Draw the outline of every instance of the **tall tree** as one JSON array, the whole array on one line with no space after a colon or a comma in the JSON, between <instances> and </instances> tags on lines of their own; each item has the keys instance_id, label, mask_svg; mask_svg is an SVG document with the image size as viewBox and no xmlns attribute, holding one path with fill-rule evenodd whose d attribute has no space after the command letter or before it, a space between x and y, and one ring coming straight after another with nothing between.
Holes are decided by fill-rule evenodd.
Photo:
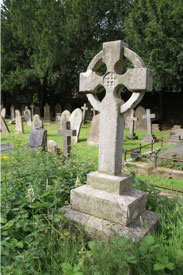
<instances>
[{"instance_id":1,"label":"tall tree","mask_svg":"<svg viewBox=\"0 0 183 275\"><path fill-rule=\"evenodd\" d=\"M182 0L173 1L171 0L139 0L137 1L132 1L131 6L131 11L129 16L125 22L125 36L129 46L141 56L148 67L152 69L154 78L154 91L183 91L183 25L182 21L183 9L183 4Z\"/></svg>"}]
</instances>

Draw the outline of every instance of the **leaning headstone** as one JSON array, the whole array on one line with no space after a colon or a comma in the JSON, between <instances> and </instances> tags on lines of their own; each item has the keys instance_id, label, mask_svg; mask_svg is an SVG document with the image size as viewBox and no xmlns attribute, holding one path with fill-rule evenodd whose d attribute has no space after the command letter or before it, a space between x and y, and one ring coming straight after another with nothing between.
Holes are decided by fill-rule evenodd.
<instances>
[{"instance_id":1,"label":"leaning headstone","mask_svg":"<svg viewBox=\"0 0 183 275\"><path fill-rule=\"evenodd\" d=\"M43 124L38 114L37 114L33 116L33 121L32 125L33 127L30 133L28 145L32 148L33 151L37 149L35 148L42 147L44 151L45 150L47 145L47 132L44 128L43 130Z\"/></svg>"},{"instance_id":2,"label":"leaning headstone","mask_svg":"<svg viewBox=\"0 0 183 275\"><path fill-rule=\"evenodd\" d=\"M143 117L142 116L146 114L146 111L144 107L140 106L138 106L135 111L135 115L137 118L137 120L135 129L140 130L147 130L147 125L145 120L141 118Z\"/></svg>"},{"instance_id":3,"label":"leaning headstone","mask_svg":"<svg viewBox=\"0 0 183 275\"><path fill-rule=\"evenodd\" d=\"M158 214L145 210L147 193L139 190L131 189L132 175L121 174L122 164L122 153L124 125L124 113L137 105L143 96L144 92L152 90L152 74L150 70L146 68L140 57L135 53L127 48L125 43L121 41L107 42L103 44L103 50L93 58L88 67L86 72L80 74L80 92L87 93L88 99L94 108L100 112L100 127L99 148L98 171L88 174L87 179L87 184L72 190L70 196L71 205L65 207L66 212L65 216L75 222L84 225L84 229L90 237L96 239L111 238L114 232L118 235L139 240L145 236L156 224L159 218ZM128 101L122 105L122 101L116 96L116 90L121 85L125 86L129 91L134 92ZM133 69L128 69L126 73L122 75L117 73L121 71L125 63L123 59L129 59L135 68ZM103 76L99 76L96 72L97 66L103 62L107 67L107 71ZM106 93L104 99L100 102L95 96L101 86L105 87Z\"/></svg>"},{"instance_id":4,"label":"leaning headstone","mask_svg":"<svg viewBox=\"0 0 183 275\"><path fill-rule=\"evenodd\" d=\"M23 134L24 132L24 130L22 118L20 114L20 111L19 110L15 110L15 118L16 124L15 133L19 134Z\"/></svg>"},{"instance_id":5,"label":"leaning headstone","mask_svg":"<svg viewBox=\"0 0 183 275\"><path fill-rule=\"evenodd\" d=\"M71 128L71 124L70 121L63 120L61 134L63 137L63 152L65 157L68 158L70 157L71 145L71 137L76 136L76 130L72 130Z\"/></svg>"},{"instance_id":6,"label":"leaning headstone","mask_svg":"<svg viewBox=\"0 0 183 275\"><path fill-rule=\"evenodd\" d=\"M5 120L1 115L0 118L0 132L5 133L9 133L10 132Z\"/></svg>"},{"instance_id":7,"label":"leaning headstone","mask_svg":"<svg viewBox=\"0 0 183 275\"><path fill-rule=\"evenodd\" d=\"M25 108L24 115L26 122L27 126L32 126L31 116L31 112L28 108L27 105Z\"/></svg>"},{"instance_id":8,"label":"leaning headstone","mask_svg":"<svg viewBox=\"0 0 183 275\"><path fill-rule=\"evenodd\" d=\"M88 107L86 107L86 103L81 107L82 111L82 119L84 124L85 122L85 116L86 112L88 109Z\"/></svg>"},{"instance_id":9,"label":"leaning headstone","mask_svg":"<svg viewBox=\"0 0 183 275\"><path fill-rule=\"evenodd\" d=\"M63 112L62 111L62 107L60 103L57 103L55 106L55 114Z\"/></svg>"},{"instance_id":10,"label":"leaning headstone","mask_svg":"<svg viewBox=\"0 0 183 275\"><path fill-rule=\"evenodd\" d=\"M127 118L128 122L129 120L130 127L130 131L128 135L129 137L135 140L135 139L139 139L138 138L135 133L134 131L135 123L137 120L136 116L135 118L135 113L133 108L130 112L130 116L128 117Z\"/></svg>"},{"instance_id":11,"label":"leaning headstone","mask_svg":"<svg viewBox=\"0 0 183 275\"><path fill-rule=\"evenodd\" d=\"M62 125L64 120L67 121L69 120L71 114L70 113L68 110L66 110L62 112L60 119L60 128L58 130L58 135L61 135Z\"/></svg>"},{"instance_id":12,"label":"leaning headstone","mask_svg":"<svg viewBox=\"0 0 183 275\"><path fill-rule=\"evenodd\" d=\"M80 130L82 122L82 113L81 109L78 108L74 110L71 115L69 120L71 124L71 128L72 130L76 130L76 135L71 137L72 142L77 143L79 139Z\"/></svg>"},{"instance_id":13,"label":"leaning headstone","mask_svg":"<svg viewBox=\"0 0 183 275\"><path fill-rule=\"evenodd\" d=\"M155 140L156 140L156 138L152 133L152 123L151 119L154 118L155 118L155 114L151 114L150 111L150 109L146 109L146 115L143 115L142 118L143 119L145 120L146 118L147 128L147 134L144 139L143 141L146 142L151 142Z\"/></svg>"},{"instance_id":14,"label":"leaning headstone","mask_svg":"<svg viewBox=\"0 0 183 275\"><path fill-rule=\"evenodd\" d=\"M50 106L46 103L44 107L44 120L49 121L50 121L50 117L51 119L50 114Z\"/></svg>"},{"instance_id":15,"label":"leaning headstone","mask_svg":"<svg viewBox=\"0 0 183 275\"><path fill-rule=\"evenodd\" d=\"M90 131L87 141L87 143L88 145L97 146L99 145L99 134L100 118L100 114L96 115L95 115L92 120Z\"/></svg>"},{"instance_id":16,"label":"leaning headstone","mask_svg":"<svg viewBox=\"0 0 183 275\"><path fill-rule=\"evenodd\" d=\"M1 116L5 119L6 115L6 109L4 107L1 112Z\"/></svg>"}]
</instances>

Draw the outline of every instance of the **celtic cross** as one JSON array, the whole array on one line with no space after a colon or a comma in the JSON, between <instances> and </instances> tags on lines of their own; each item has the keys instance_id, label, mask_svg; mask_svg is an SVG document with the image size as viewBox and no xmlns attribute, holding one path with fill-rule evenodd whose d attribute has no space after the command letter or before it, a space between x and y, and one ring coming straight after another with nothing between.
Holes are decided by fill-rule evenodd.
<instances>
[{"instance_id":1,"label":"celtic cross","mask_svg":"<svg viewBox=\"0 0 183 275\"><path fill-rule=\"evenodd\" d=\"M116 176L121 174L122 160L123 133L124 129L124 113L133 108L140 102L143 97L145 92L152 90L152 74L150 70L146 68L141 58L134 52L127 48L127 46L124 42L119 40L120 41L115 41L103 43L103 50L96 55L92 60L89 65L86 72L80 74L80 92L85 92L91 104L96 110L100 112L100 131L98 172ZM123 103L119 95L119 89L124 85L132 94L128 101L123 104ZM126 73L122 74L122 70L125 65L125 59L129 60L133 65L134 69L128 69ZM101 88L105 88L106 94L101 103L95 94L101 91ZM100 75L97 71L103 63L105 63L107 67L107 71L104 75Z\"/></svg>"}]
</instances>

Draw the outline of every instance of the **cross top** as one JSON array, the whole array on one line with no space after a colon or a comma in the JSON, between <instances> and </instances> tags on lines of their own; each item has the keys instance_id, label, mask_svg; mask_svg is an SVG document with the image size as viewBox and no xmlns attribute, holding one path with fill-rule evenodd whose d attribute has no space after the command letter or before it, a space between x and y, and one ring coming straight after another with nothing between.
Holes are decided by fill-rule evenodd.
<instances>
[{"instance_id":1,"label":"cross top","mask_svg":"<svg viewBox=\"0 0 183 275\"><path fill-rule=\"evenodd\" d=\"M100 112L100 130L99 153L99 171L105 173L113 175L117 175L121 173L122 155L123 131L124 127L124 113L133 108L140 102L144 95L144 92L152 90L152 72L147 68L145 66L141 58L137 54L130 50L124 42L119 40L120 41L115 41L103 43L103 50L96 55L90 63L86 72L80 74L80 92L85 92L91 104L96 110ZM129 91L133 92L129 100L123 104L123 102L118 94L118 92L121 86L125 86ZM134 69L128 69L126 73L122 75L122 70L125 64L125 59L127 59L134 65ZM101 103L95 94L101 91L101 88L105 88L106 94ZM106 63L107 70L104 75L100 75L97 71L103 63Z\"/></svg>"}]
</instances>

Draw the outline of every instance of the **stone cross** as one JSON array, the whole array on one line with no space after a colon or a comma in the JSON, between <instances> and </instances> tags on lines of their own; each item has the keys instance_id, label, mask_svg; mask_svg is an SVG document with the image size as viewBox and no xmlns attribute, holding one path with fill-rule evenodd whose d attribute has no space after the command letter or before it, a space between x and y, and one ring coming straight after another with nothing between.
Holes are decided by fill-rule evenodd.
<instances>
[{"instance_id":1,"label":"stone cross","mask_svg":"<svg viewBox=\"0 0 183 275\"><path fill-rule=\"evenodd\" d=\"M71 130L70 121L64 120L63 119L62 128L60 132L63 137L63 152L65 157L68 158L69 158L70 154L71 146L71 136L76 136L76 130Z\"/></svg>"},{"instance_id":2,"label":"stone cross","mask_svg":"<svg viewBox=\"0 0 183 275\"><path fill-rule=\"evenodd\" d=\"M135 135L134 130L135 123L137 120L136 116L135 118L135 112L133 108L130 112L130 116L128 117L127 118L128 121L130 121L130 129L129 136L133 138L134 139L135 139L139 138Z\"/></svg>"},{"instance_id":3,"label":"stone cross","mask_svg":"<svg viewBox=\"0 0 183 275\"><path fill-rule=\"evenodd\" d=\"M85 103L82 108L81 106L81 108L83 111L83 123L85 123L85 116L87 109L88 111L88 106L87 108Z\"/></svg>"},{"instance_id":4,"label":"stone cross","mask_svg":"<svg viewBox=\"0 0 183 275\"><path fill-rule=\"evenodd\" d=\"M32 118L33 119L34 112L34 108L35 106L32 102L30 106L31 110Z\"/></svg>"},{"instance_id":5,"label":"stone cross","mask_svg":"<svg viewBox=\"0 0 183 275\"><path fill-rule=\"evenodd\" d=\"M144 115L143 114L142 119L146 119L147 125L147 135L144 139L145 142L150 142L154 140L155 138L156 140L155 136L152 135L152 124L151 119L154 118L155 118L155 114L151 114L150 109L146 109L146 115Z\"/></svg>"},{"instance_id":6,"label":"stone cross","mask_svg":"<svg viewBox=\"0 0 183 275\"><path fill-rule=\"evenodd\" d=\"M112 175L117 175L121 174L122 160L123 130L124 132L124 113L137 105L143 97L145 91L150 91L152 88L152 73L149 69L145 67L143 62L139 56L129 49L127 48L125 43L121 41L114 41L112 42L107 42L103 44L103 51L96 55L90 63L87 69L87 72L80 74L80 92L84 92L88 94L87 97L93 107L100 112L100 129L99 152L99 164L98 171L101 172ZM133 93L129 100L122 105L122 101L117 92L123 84L129 91ZM121 74L123 68L125 64L125 58L129 60L134 65L134 69L128 69L125 74ZM102 77L96 72L103 62L107 65L107 71ZM101 103L96 96L96 92L100 92L102 86L106 89L106 94Z\"/></svg>"}]
</instances>

